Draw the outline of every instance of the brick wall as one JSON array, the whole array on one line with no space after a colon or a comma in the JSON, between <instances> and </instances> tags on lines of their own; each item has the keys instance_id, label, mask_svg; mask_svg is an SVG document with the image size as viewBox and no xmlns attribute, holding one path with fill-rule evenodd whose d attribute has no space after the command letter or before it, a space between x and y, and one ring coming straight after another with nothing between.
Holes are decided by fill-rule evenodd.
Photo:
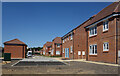
<instances>
[{"instance_id":1,"label":"brick wall","mask_svg":"<svg viewBox=\"0 0 120 76\"><path fill-rule=\"evenodd\" d=\"M25 58L25 54L26 46L22 46L12 45L4 45L4 53L11 53L11 58Z\"/></svg>"},{"instance_id":2,"label":"brick wall","mask_svg":"<svg viewBox=\"0 0 120 76\"><path fill-rule=\"evenodd\" d=\"M109 30L107 32L103 32L103 23L102 22L98 24L97 25L97 35L92 37L89 37L89 30L88 33L88 54L89 54L89 45L93 44L97 44L97 55L89 55L88 56L88 60L93 61L108 62L112 63L116 63L116 41L115 34L116 34L115 30L116 30L115 26L116 22L115 18L111 18L110 20L109 18ZM103 43L105 42L109 42L109 51L107 52L103 52Z\"/></svg>"}]
</instances>

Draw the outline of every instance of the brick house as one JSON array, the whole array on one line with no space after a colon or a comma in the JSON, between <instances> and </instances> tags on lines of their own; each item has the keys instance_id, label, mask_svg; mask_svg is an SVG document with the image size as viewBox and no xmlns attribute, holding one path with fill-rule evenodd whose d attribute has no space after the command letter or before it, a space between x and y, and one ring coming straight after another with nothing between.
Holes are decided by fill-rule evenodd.
<instances>
[{"instance_id":1,"label":"brick house","mask_svg":"<svg viewBox=\"0 0 120 76\"><path fill-rule=\"evenodd\" d=\"M24 58L25 58L26 48L27 50L27 45L23 42L18 39L14 39L6 42L4 42L4 53L11 53L11 58L21 58L19 59Z\"/></svg>"},{"instance_id":2,"label":"brick house","mask_svg":"<svg viewBox=\"0 0 120 76\"><path fill-rule=\"evenodd\" d=\"M86 32L84 28L86 25L94 16L90 18L83 23L77 27L75 28L71 31L62 37L62 43L63 51L62 56L63 58L76 59L85 59L86 57L86 53L85 55L86 51Z\"/></svg>"},{"instance_id":3,"label":"brick house","mask_svg":"<svg viewBox=\"0 0 120 76\"><path fill-rule=\"evenodd\" d=\"M91 21L87 23L87 26L85 27L87 36L86 38L87 42L86 43L87 47L86 51L87 49L86 53L87 51L86 59L90 61L96 61L105 62L114 63L118 63L118 50L120 50L120 2L115 2L113 3L102 10L97 14L96 15L92 20L91 18Z\"/></svg>"},{"instance_id":4,"label":"brick house","mask_svg":"<svg viewBox=\"0 0 120 76\"><path fill-rule=\"evenodd\" d=\"M49 56L51 53L52 46L52 42L46 42L43 46L43 55Z\"/></svg>"},{"instance_id":5,"label":"brick house","mask_svg":"<svg viewBox=\"0 0 120 76\"><path fill-rule=\"evenodd\" d=\"M87 42L86 37L87 37L86 32L84 28L89 21L93 18L95 17L93 16L91 17L87 20L74 29L73 28L74 32L74 34L73 38L74 36L73 41L74 39L73 43L74 55L74 59L86 59L86 48L87 50L86 45L86 40Z\"/></svg>"},{"instance_id":6,"label":"brick house","mask_svg":"<svg viewBox=\"0 0 120 76\"><path fill-rule=\"evenodd\" d=\"M74 55L73 57L73 48L74 34L74 30L71 31L62 37L62 57L68 59L73 59Z\"/></svg>"},{"instance_id":7,"label":"brick house","mask_svg":"<svg viewBox=\"0 0 120 76\"><path fill-rule=\"evenodd\" d=\"M51 55L54 56L62 56L62 42L61 37L57 37L53 39L52 42L52 46Z\"/></svg>"}]
</instances>

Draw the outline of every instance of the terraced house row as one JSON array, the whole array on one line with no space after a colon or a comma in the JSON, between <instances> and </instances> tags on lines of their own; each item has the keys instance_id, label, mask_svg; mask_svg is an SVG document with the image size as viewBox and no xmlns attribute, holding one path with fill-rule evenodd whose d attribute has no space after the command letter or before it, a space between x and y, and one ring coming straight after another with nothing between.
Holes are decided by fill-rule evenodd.
<instances>
[{"instance_id":1,"label":"terraced house row","mask_svg":"<svg viewBox=\"0 0 120 76\"><path fill-rule=\"evenodd\" d=\"M113 3L100 11L100 12L95 15L91 17L87 20L81 24L80 25L69 32L62 37L61 36L62 43L63 44L59 43L61 49L62 46L62 54L60 53L58 54L62 55L63 58L68 59L85 59L91 61L105 62L112 63L118 63L118 53L120 50L120 2L115 2ZM55 50L51 49L54 53L54 55L58 53L56 52L55 54ZM50 47L46 45L48 47L47 50ZM52 45L51 47L53 48ZM46 49L45 47L44 49ZM52 54L52 51L51 52Z\"/></svg>"},{"instance_id":2,"label":"terraced house row","mask_svg":"<svg viewBox=\"0 0 120 76\"><path fill-rule=\"evenodd\" d=\"M56 38L51 41L53 42L46 42L43 46L43 55L50 56L61 56L62 54L62 44L61 37L56 37Z\"/></svg>"}]
</instances>

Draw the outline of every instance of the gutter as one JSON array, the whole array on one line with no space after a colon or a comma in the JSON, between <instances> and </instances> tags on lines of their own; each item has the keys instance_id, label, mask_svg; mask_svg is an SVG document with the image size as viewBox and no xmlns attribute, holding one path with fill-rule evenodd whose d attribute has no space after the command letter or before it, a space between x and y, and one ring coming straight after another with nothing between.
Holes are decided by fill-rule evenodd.
<instances>
[{"instance_id":1,"label":"gutter","mask_svg":"<svg viewBox=\"0 0 120 76\"><path fill-rule=\"evenodd\" d=\"M92 27L101 22L109 18L120 15L120 13L114 13L98 21L96 21L96 22L89 25L83 28L89 29L88 28Z\"/></svg>"},{"instance_id":2,"label":"gutter","mask_svg":"<svg viewBox=\"0 0 120 76\"><path fill-rule=\"evenodd\" d=\"M116 19L116 64L118 64L118 27L117 16Z\"/></svg>"}]
</instances>

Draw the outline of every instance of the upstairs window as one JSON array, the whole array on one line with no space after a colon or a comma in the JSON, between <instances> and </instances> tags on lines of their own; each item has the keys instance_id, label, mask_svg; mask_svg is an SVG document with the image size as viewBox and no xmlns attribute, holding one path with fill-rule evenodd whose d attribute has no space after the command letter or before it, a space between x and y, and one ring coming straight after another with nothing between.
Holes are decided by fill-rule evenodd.
<instances>
[{"instance_id":1,"label":"upstairs window","mask_svg":"<svg viewBox=\"0 0 120 76\"><path fill-rule=\"evenodd\" d=\"M64 44L64 40L63 38L63 42Z\"/></svg>"},{"instance_id":2,"label":"upstairs window","mask_svg":"<svg viewBox=\"0 0 120 76\"><path fill-rule=\"evenodd\" d=\"M109 51L109 43L108 42L104 42L103 45L103 51Z\"/></svg>"},{"instance_id":3,"label":"upstairs window","mask_svg":"<svg viewBox=\"0 0 120 76\"><path fill-rule=\"evenodd\" d=\"M73 35L71 33L71 41L73 39Z\"/></svg>"},{"instance_id":4,"label":"upstairs window","mask_svg":"<svg viewBox=\"0 0 120 76\"><path fill-rule=\"evenodd\" d=\"M92 55L97 55L97 45L95 44L91 45L90 46L90 50L89 54Z\"/></svg>"},{"instance_id":5,"label":"upstairs window","mask_svg":"<svg viewBox=\"0 0 120 76\"><path fill-rule=\"evenodd\" d=\"M57 47L60 47L60 44L57 44Z\"/></svg>"},{"instance_id":6,"label":"upstairs window","mask_svg":"<svg viewBox=\"0 0 120 76\"><path fill-rule=\"evenodd\" d=\"M98 35L97 34L97 26L93 26L95 27L90 28L89 35L90 36Z\"/></svg>"},{"instance_id":7,"label":"upstairs window","mask_svg":"<svg viewBox=\"0 0 120 76\"><path fill-rule=\"evenodd\" d=\"M103 31L107 31L108 29L108 25L109 21L108 20L104 22L103 23Z\"/></svg>"},{"instance_id":8,"label":"upstairs window","mask_svg":"<svg viewBox=\"0 0 120 76\"><path fill-rule=\"evenodd\" d=\"M69 41L69 37L68 35L68 39Z\"/></svg>"}]
</instances>

